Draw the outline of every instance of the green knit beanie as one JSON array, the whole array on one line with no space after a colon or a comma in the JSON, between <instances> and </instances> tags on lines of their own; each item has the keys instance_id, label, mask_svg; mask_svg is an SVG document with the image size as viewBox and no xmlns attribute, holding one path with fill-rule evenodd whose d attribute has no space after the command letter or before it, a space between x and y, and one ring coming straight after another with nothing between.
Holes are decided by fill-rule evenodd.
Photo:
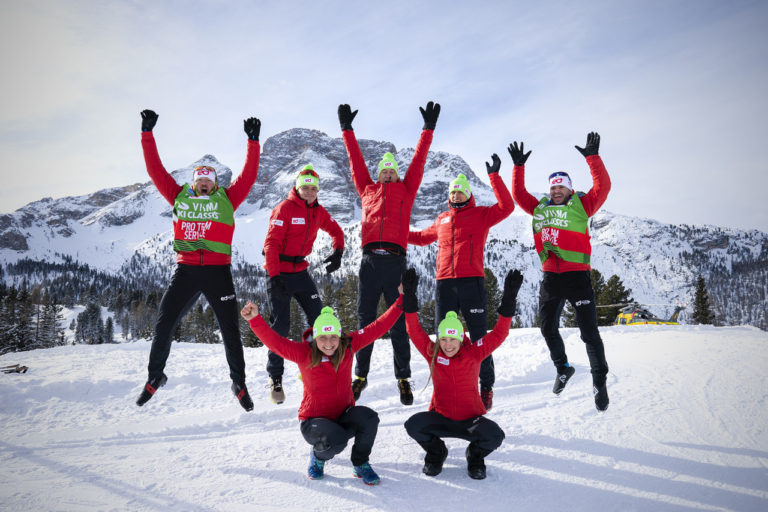
<instances>
[{"instance_id":1,"label":"green knit beanie","mask_svg":"<svg viewBox=\"0 0 768 512\"><path fill-rule=\"evenodd\" d=\"M378 165L378 169L379 173L385 168L389 169L393 169L397 173L398 167L397 163L393 154L388 152L383 155L382 159Z\"/></svg>"},{"instance_id":2,"label":"green knit beanie","mask_svg":"<svg viewBox=\"0 0 768 512\"><path fill-rule=\"evenodd\" d=\"M306 164L302 169L297 177L296 184L296 189L298 189L302 186L313 186L317 187L319 192L319 177L311 164Z\"/></svg>"},{"instance_id":3,"label":"green knit beanie","mask_svg":"<svg viewBox=\"0 0 768 512\"><path fill-rule=\"evenodd\" d=\"M323 307L320 314L315 321L313 327L313 337L316 337L320 335L334 335L341 336L341 326L339 321L331 307Z\"/></svg>"},{"instance_id":4,"label":"green knit beanie","mask_svg":"<svg viewBox=\"0 0 768 512\"><path fill-rule=\"evenodd\" d=\"M464 329L460 321L458 320L457 313L453 311L449 311L439 325L438 330L438 339L444 337L453 338L461 342L464 337Z\"/></svg>"},{"instance_id":5,"label":"green knit beanie","mask_svg":"<svg viewBox=\"0 0 768 512\"><path fill-rule=\"evenodd\" d=\"M469 183L465 175L463 174L459 174L456 179L450 182L449 187L449 193L456 191L462 192L466 195L468 199L471 197L471 191Z\"/></svg>"}]
</instances>

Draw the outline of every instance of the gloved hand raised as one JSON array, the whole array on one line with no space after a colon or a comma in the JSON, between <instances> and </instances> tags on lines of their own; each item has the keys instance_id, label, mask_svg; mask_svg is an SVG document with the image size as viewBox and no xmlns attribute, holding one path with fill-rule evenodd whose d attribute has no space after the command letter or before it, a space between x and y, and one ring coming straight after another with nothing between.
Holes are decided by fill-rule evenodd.
<instances>
[{"instance_id":1,"label":"gloved hand raised","mask_svg":"<svg viewBox=\"0 0 768 512\"><path fill-rule=\"evenodd\" d=\"M419 278L414 268L410 268L402 274L401 280L403 291L403 311L407 313L413 313L418 312L419 309L417 296L418 282Z\"/></svg>"},{"instance_id":2,"label":"gloved hand raised","mask_svg":"<svg viewBox=\"0 0 768 512\"><path fill-rule=\"evenodd\" d=\"M487 161L486 164L487 172L489 176L492 174L497 173L500 169L501 162L499 157L495 152L492 156L493 165L490 165Z\"/></svg>"},{"instance_id":3,"label":"gloved hand raised","mask_svg":"<svg viewBox=\"0 0 768 512\"><path fill-rule=\"evenodd\" d=\"M498 312L501 316L510 317L514 316L516 309L516 298L523 281L523 277L520 271L516 269L508 272L505 278L504 285L504 289L500 307L499 306Z\"/></svg>"},{"instance_id":4,"label":"gloved hand raised","mask_svg":"<svg viewBox=\"0 0 768 512\"><path fill-rule=\"evenodd\" d=\"M141 112L142 124L141 126L142 132L152 131L156 123L159 116L153 110L146 109Z\"/></svg>"},{"instance_id":5,"label":"gloved hand raised","mask_svg":"<svg viewBox=\"0 0 768 512\"><path fill-rule=\"evenodd\" d=\"M248 136L249 140L258 141L259 139L261 125L261 121L257 118L253 117L244 120L244 131Z\"/></svg>"},{"instance_id":6,"label":"gloved hand raised","mask_svg":"<svg viewBox=\"0 0 768 512\"><path fill-rule=\"evenodd\" d=\"M327 273L329 274L339 269L340 268L343 251L343 249L335 249L333 253L322 262L325 263L329 263L325 268Z\"/></svg>"},{"instance_id":7,"label":"gloved hand raised","mask_svg":"<svg viewBox=\"0 0 768 512\"><path fill-rule=\"evenodd\" d=\"M278 274L270 278L267 285L267 290L270 295L274 295L278 300L285 301L289 300L291 297L290 292L286 283L282 275Z\"/></svg>"},{"instance_id":8,"label":"gloved hand raised","mask_svg":"<svg viewBox=\"0 0 768 512\"><path fill-rule=\"evenodd\" d=\"M440 104L431 101L426 105L426 109L419 107L422 116L424 121L423 130L434 130L440 113Z\"/></svg>"},{"instance_id":9,"label":"gloved hand raised","mask_svg":"<svg viewBox=\"0 0 768 512\"><path fill-rule=\"evenodd\" d=\"M587 141L586 146L582 148L578 146L573 146L585 157L599 154L600 136L597 132L590 132L587 137Z\"/></svg>"},{"instance_id":10,"label":"gloved hand raised","mask_svg":"<svg viewBox=\"0 0 768 512\"><path fill-rule=\"evenodd\" d=\"M342 131L349 130L353 130L352 126L352 122L357 114L358 110L353 111L352 113L350 105L346 104L341 104L338 108L338 116L340 124Z\"/></svg>"},{"instance_id":11,"label":"gloved hand raised","mask_svg":"<svg viewBox=\"0 0 768 512\"><path fill-rule=\"evenodd\" d=\"M519 148L516 141L509 145L508 151L512 157L513 161L516 166L523 166L532 152L524 153L524 144L521 140Z\"/></svg>"}]
</instances>

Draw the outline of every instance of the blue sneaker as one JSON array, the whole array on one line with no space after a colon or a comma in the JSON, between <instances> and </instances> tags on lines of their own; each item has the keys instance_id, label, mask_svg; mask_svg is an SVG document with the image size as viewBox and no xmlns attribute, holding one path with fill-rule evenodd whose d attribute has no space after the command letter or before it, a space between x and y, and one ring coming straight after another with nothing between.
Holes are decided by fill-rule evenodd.
<instances>
[{"instance_id":1,"label":"blue sneaker","mask_svg":"<svg viewBox=\"0 0 768 512\"><path fill-rule=\"evenodd\" d=\"M353 466L353 475L358 478L362 478L363 482L367 485L376 485L380 483L380 478L372 468L368 462L366 462L359 466Z\"/></svg>"},{"instance_id":2,"label":"blue sneaker","mask_svg":"<svg viewBox=\"0 0 768 512\"><path fill-rule=\"evenodd\" d=\"M310 462L307 473L309 478L315 480L324 478L324 467L325 461L316 458L312 448Z\"/></svg>"}]
</instances>

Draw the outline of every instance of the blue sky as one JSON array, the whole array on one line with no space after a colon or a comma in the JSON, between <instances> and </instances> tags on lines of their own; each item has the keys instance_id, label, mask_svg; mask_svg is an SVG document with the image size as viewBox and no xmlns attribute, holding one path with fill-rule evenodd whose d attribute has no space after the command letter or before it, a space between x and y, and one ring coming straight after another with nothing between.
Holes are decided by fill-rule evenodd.
<instances>
[{"instance_id":1,"label":"blue sky","mask_svg":"<svg viewBox=\"0 0 768 512\"><path fill-rule=\"evenodd\" d=\"M139 145L140 110L151 107L161 115L154 133L167 169L186 166L207 152L239 172L245 153L244 117L262 118L262 139L294 127L314 128L339 137L336 107L347 102L360 111L354 125L358 137L392 141L398 148L415 145L423 122L417 108L432 99L441 103L442 111L432 148L461 155L481 177L492 152L502 156L502 173L509 184L512 164L505 148L513 140L522 140L533 152L526 167L529 190L544 190L549 172L567 169L579 190L590 187L588 169L573 145L584 145L588 131L601 132L601 152L614 185L604 209L669 222L768 230L768 205L756 190L766 190L768 121L768 1L609 1L343 2L171 1L156 2L30 1L0 6L0 41L3 75L0 115L0 156L11 173L11 186L0 189L0 214L46 196L80 195L108 187L148 181Z\"/></svg>"}]
</instances>

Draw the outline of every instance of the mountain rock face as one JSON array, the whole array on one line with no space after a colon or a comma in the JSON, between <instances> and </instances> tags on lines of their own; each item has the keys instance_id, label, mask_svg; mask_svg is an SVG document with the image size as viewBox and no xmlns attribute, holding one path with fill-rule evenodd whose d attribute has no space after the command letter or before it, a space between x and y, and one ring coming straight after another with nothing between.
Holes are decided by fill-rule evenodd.
<instances>
[{"instance_id":1,"label":"mountain rock face","mask_svg":"<svg viewBox=\"0 0 768 512\"><path fill-rule=\"evenodd\" d=\"M670 314L675 302L692 303L697 274L704 275L718 320L722 324L749 324L768 329L768 234L761 232L702 226L672 225L600 211L592 220L593 266L605 276L618 275L637 301L655 305L650 309L661 316ZM54 261L66 256L114 275L144 273L155 275L169 274L175 258L171 245L171 208L149 181L78 196L34 201L10 214L0 215L0 262L10 263L23 258ZM344 228L346 245L341 269L333 275L334 283L359 268L361 203L354 186L343 141L312 129L293 129L273 136L263 143L258 180L237 212L232 262L263 265L261 251L271 210L286 197L300 169L310 162L320 176L319 201ZM519 298L519 316L524 326L534 323L541 269L533 244L530 217L517 208L512 215L490 230L486 251L485 265L502 281L508 269L519 268L526 277ZM443 152L430 152L411 218L412 229L425 229L447 206L447 184L461 172L468 177L477 205L492 205L497 201L490 187L480 180L461 157ZM414 154L412 147L398 151L392 143L361 139L359 143L373 180L382 154L392 152L397 158L401 179ZM434 290L436 244L426 247L409 246L409 262L422 276L420 291L423 300L431 297ZM216 169L220 186L229 186L234 172L209 154L194 163L170 172L180 185L189 181L195 166L208 164ZM321 232L309 261L318 278L324 275L322 259L331 253L330 237ZM510 186L512 165L505 161L500 172L506 184Z\"/></svg>"}]
</instances>

